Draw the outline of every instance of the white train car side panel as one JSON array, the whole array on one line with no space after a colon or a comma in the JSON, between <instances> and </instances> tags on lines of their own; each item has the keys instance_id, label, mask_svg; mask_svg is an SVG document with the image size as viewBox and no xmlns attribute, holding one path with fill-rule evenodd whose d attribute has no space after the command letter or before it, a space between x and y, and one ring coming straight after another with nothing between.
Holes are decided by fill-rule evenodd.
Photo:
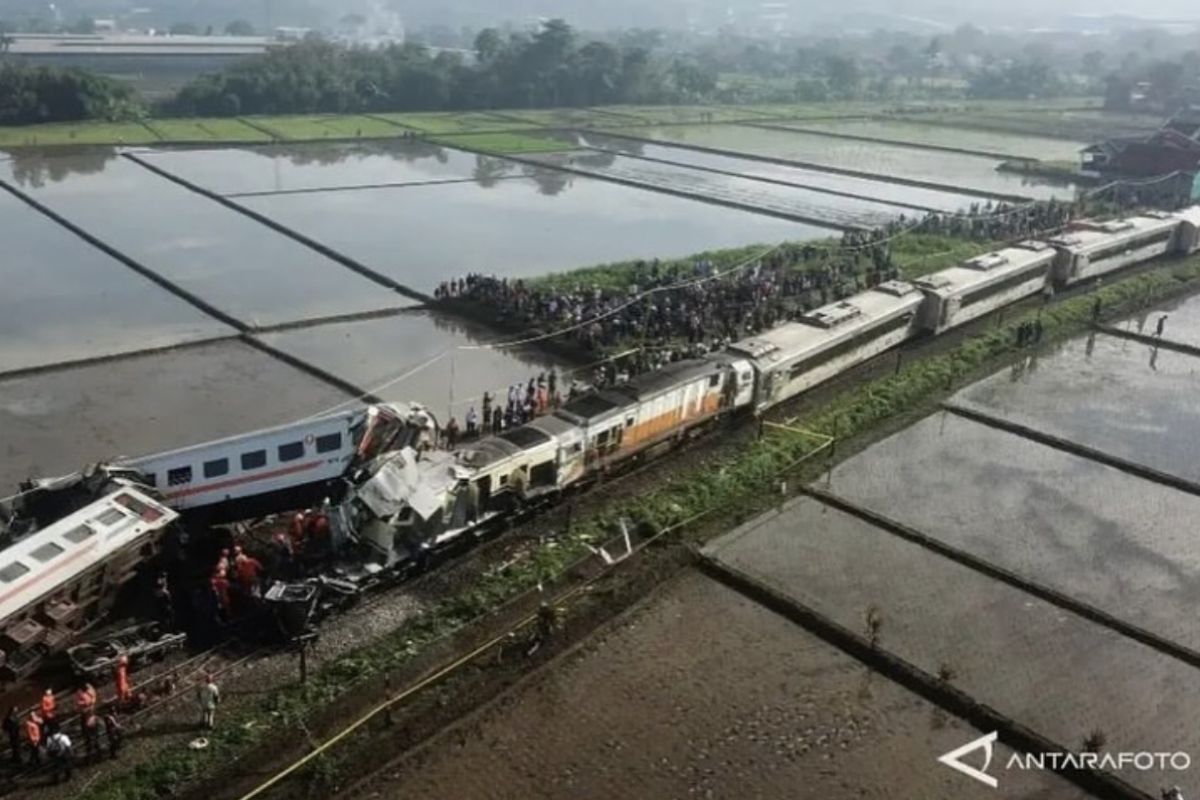
<instances>
[{"instance_id":1,"label":"white train car side panel","mask_svg":"<svg viewBox=\"0 0 1200 800\"><path fill-rule=\"evenodd\" d=\"M73 634L105 614L116 595L116 588L131 577L136 566L156 551L160 537L178 517L174 511L135 489L123 488L4 549L0 556L0 628L4 628L8 655L27 646L41 646L53 651L65 646Z\"/></svg>"},{"instance_id":2,"label":"white train car side panel","mask_svg":"<svg viewBox=\"0 0 1200 800\"><path fill-rule=\"evenodd\" d=\"M748 356L758 369L760 383L754 408L759 412L799 394L848 369L904 342L918 332L918 312L925 298L913 285L899 281L889 281L877 287L815 310L797 322L787 323L731 346L730 352Z\"/></svg>"},{"instance_id":3,"label":"white train car side panel","mask_svg":"<svg viewBox=\"0 0 1200 800\"><path fill-rule=\"evenodd\" d=\"M1049 272L1056 255L1054 248L1039 242L1024 242L1019 245L981 255L962 264L927 276L915 284L927 297L920 314L920 326L923 330L939 333L1041 291L1049 277Z\"/></svg>"},{"instance_id":4,"label":"white train car side panel","mask_svg":"<svg viewBox=\"0 0 1200 800\"><path fill-rule=\"evenodd\" d=\"M1134 264L1147 261L1172 251L1176 245L1176 231L1181 225L1180 220L1170 215L1158 214L1099 223L1080 223L1070 232L1049 242L1058 250L1054 270L1055 281L1062 286L1097 277Z\"/></svg>"},{"instance_id":5,"label":"white train car side panel","mask_svg":"<svg viewBox=\"0 0 1200 800\"><path fill-rule=\"evenodd\" d=\"M147 475L168 504L182 510L212 506L225 502L294 489L298 486L334 479L342 475L355 453L354 428L364 418L361 409L287 425L121 462Z\"/></svg>"},{"instance_id":6,"label":"white train car side panel","mask_svg":"<svg viewBox=\"0 0 1200 800\"><path fill-rule=\"evenodd\" d=\"M1177 212L1173 215L1180 223L1176 236L1175 251L1185 255L1194 253L1200 250L1200 205L1194 205Z\"/></svg>"}]
</instances>

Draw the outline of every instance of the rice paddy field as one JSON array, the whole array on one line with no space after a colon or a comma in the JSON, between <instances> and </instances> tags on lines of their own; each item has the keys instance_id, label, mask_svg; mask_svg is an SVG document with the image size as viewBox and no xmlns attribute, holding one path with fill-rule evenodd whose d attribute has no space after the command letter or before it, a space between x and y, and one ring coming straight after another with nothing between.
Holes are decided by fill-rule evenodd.
<instances>
[{"instance_id":1,"label":"rice paddy field","mask_svg":"<svg viewBox=\"0 0 1200 800\"><path fill-rule=\"evenodd\" d=\"M901 144L880 146L728 123L747 116L766 121L878 113L870 103L766 107L626 108L173 120L0 129L1 232L11 249L1 268L9 288L0 300L0 400L8 415L0 426L0 448L10 478L72 467L88 459L186 443L230 429L280 422L301 406L310 412L383 382L391 399L417 398L461 414L462 402L562 362L540 354L468 350L497 336L432 314L405 312L420 303L393 286L428 294L443 280L474 271L529 278L596 265L827 238L841 225L870 224L931 209L953 211L980 205L991 190L1059 197L1067 188L1048 189L995 173L990 159L936 153ZM156 404L133 402L115 380L180 383L179 373L210 377L223 368L228 374L194 411L194 423L172 432L168 415L188 408L186 391ZM975 253L984 242L952 247L915 237L895 247L904 271L915 275ZM256 375L271 376L265 397L282 393L295 401L276 409L255 392L220 388ZM46 413L69 413L84 429L46 424ZM99 142L123 145L157 172ZM729 148L725 155L690 148L692 142ZM441 353L457 353L411 373L412 368ZM914 173L930 186L894 181ZM605 136L600 125L640 138Z\"/></svg>"},{"instance_id":2,"label":"rice paddy field","mask_svg":"<svg viewBox=\"0 0 1200 800\"><path fill-rule=\"evenodd\" d=\"M1000 159L976 155L943 152L902 145L868 142L745 125L677 125L639 129L637 136L657 142L717 150L725 154L744 155L797 163L801 166L852 171L858 175L885 176L930 184L945 190L1043 199L1074 196L1075 186L1068 184L1059 186L1033 182L1021 176L997 171Z\"/></svg>"},{"instance_id":3,"label":"rice paddy field","mask_svg":"<svg viewBox=\"0 0 1200 800\"><path fill-rule=\"evenodd\" d=\"M1090 143L1090 139L1071 140L1044 136L947 127L894 120L813 120L785 123L786 127L831 134L864 137L895 143L950 148L1009 158L1019 158L1058 161L1078 161L1080 151Z\"/></svg>"}]
</instances>

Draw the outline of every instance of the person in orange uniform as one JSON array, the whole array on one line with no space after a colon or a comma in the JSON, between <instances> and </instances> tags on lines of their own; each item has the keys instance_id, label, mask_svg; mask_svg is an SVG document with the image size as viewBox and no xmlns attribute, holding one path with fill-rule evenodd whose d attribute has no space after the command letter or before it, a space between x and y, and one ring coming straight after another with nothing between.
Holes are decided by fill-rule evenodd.
<instances>
[{"instance_id":1,"label":"person in orange uniform","mask_svg":"<svg viewBox=\"0 0 1200 800\"><path fill-rule=\"evenodd\" d=\"M25 724L25 736L27 745L30 751L30 764L36 766L41 766L40 748L42 739L42 730L43 720L37 711L31 712Z\"/></svg>"},{"instance_id":2,"label":"person in orange uniform","mask_svg":"<svg viewBox=\"0 0 1200 800\"><path fill-rule=\"evenodd\" d=\"M231 606L230 585L229 581L224 572L218 570L213 573L211 580L211 586L217 601L219 610L222 618L227 622L230 618Z\"/></svg>"},{"instance_id":3,"label":"person in orange uniform","mask_svg":"<svg viewBox=\"0 0 1200 800\"><path fill-rule=\"evenodd\" d=\"M56 700L52 688L47 688L44 692L42 697L40 706L41 710L41 717L47 722L54 721L56 712Z\"/></svg>"},{"instance_id":4,"label":"person in orange uniform","mask_svg":"<svg viewBox=\"0 0 1200 800\"><path fill-rule=\"evenodd\" d=\"M128 659L126 655L121 655L118 660L115 672L115 681L116 697L118 705L122 707L127 707L132 699L132 689L129 681L128 670Z\"/></svg>"},{"instance_id":5,"label":"person in orange uniform","mask_svg":"<svg viewBox=\"0 0 1200 800\"><path fill-rule=\"evenodd\" d=\"M242 591L248 596L257 597L258 593L259 577L262 571L262 565L259 560L242 552L240 548L235 548L236 552L235 561L235 574Z\"/></svg>"}]
</instances>

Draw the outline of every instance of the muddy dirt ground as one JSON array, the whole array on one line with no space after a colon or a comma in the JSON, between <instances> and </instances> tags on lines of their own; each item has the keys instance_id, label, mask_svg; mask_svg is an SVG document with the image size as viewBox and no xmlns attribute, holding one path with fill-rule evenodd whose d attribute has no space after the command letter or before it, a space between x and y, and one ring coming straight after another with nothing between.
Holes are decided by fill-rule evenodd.
<instances>
[{"instance_id":1,"label":"muddy dirt ground","mask_svg":"<svg viewBox=\"0 0 1200 800\"><path fill-rule=\"evenodd\" d=\"M472 800L476 798L785 798L1009 798L1070 800L1087 796L1054 775L1025 773L1006 781L1001 795L936 763L936 756L978 736L978 732L748 599L691 571L674 581L575 650L386 769L376 780L352 788L344 797ZM1008 751L999 749L995 758L1007 759Z\"/></svg>"}]
</instances>

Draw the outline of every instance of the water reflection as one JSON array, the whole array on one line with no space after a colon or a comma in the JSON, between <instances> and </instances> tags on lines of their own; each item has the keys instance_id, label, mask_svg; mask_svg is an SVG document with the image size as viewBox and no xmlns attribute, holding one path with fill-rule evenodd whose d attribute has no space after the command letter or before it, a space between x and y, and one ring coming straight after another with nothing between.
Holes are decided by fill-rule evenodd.
<instances>
[{"instance_id":1,"label":"water reflection","mask_svg":"<svg viewBox=\"0 0 1200 800\"><path fill-rule=\"evenodd\" d=\"M7 172L6 178L24 188L40 188L49 183L58 183L74 175L89 175L102 172L110 161L118 157L119 153L115 148L63 148L55 150L53 156L44 151L23 148L6 151L7 157L5 165L1 169Z\"/></svg>"}]
</instances>

